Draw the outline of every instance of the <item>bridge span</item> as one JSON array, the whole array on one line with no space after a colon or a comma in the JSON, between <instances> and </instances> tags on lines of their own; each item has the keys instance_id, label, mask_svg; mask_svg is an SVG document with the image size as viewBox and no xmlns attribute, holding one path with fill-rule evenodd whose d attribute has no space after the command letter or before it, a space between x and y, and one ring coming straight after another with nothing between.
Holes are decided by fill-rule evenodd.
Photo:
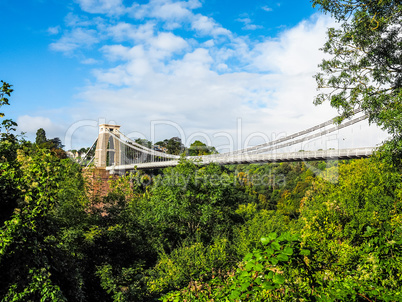
<instances>
[{"instance_id":1,"label":"bridge span","mask_svg":"<svg viewBox=\"0 0 402 302\"><path fill-rule=\"evenodd\" d=\"M347 149L331 150L309 151L290 152L284 153L262 154L226 154L223 156L216 155L198 156L189 156L185 158L193 161L200 165L207 165L211 163L221 164L219 165L238 164L263 163L285 162L304 161L331 160L337 160L369 157L373 152L375 148L369 148L361 148ZM115 165L107 166L106 170L112 174L117 171L124 171L136 169L154 169L175 166L179 163L180 159L176 159L168 161L159 161L122 165Z\"/></svg>"},{"instance_id":2,"label":"bridge span","mask_svg":"<svg viewBox=\"0 0 402 302\"><path fill-rule=\"evenodd\" d=\"M255 163L287 162L298 161L333 160L338 160L368 157L375 151L374 147L331 150L288 152L279 152L280 150L296 144L303 143L339 130L364 120L368 117L359 110L355 110L355 115L349 120L343 123L336 125L332 119L315 126L282 138L255 146L227 153L198 156L182 156L169 154L146 147L136 142L122 133L119 126L115 125L103 124L99 126L99 134L97 139L93 145L95 148L95 155L91 160L96 168L104 169L112 174L114 173L119 174L129 170L138 169L154 169L175 166L179 163L181 158L185 158L196 162L201 165L206 165L210 163L216 163L221 165Z\"/></svg>"}]
</instances>

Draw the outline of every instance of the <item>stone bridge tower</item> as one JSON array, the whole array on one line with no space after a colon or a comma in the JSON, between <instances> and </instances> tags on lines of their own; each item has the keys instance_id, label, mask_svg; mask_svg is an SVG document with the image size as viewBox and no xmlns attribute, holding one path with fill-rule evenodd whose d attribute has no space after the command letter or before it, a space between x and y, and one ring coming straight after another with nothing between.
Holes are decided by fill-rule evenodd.
<instances>
[{"instance_id":1,"label":"stone bridge tower","mask_svg":"<svg viewBox=\"0 0 402 302\"><path fill-rule=\"evenodd\" d=\"M120 126L116 125L104 124L100 124L99 127L99 133L95 152L95 156L94 163L96 168L106 168L107 165L119 165L121 161L120 142L110 134L111 131L116 137L120 137L119 130Z\"/></svg>"}]
</instances>

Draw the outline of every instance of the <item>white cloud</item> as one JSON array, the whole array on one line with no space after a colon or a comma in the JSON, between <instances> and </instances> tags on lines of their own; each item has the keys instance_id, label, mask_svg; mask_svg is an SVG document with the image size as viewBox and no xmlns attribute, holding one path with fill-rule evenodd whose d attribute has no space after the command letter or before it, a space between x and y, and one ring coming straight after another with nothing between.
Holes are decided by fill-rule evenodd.
<instances>
[{"instance_id":1,"label":"white cloud","mask_svg":"<svg viewBox=\"0 0 402 302\"><path fill-rule=\"evenodd\" d=\"M188 43L182 38L166 32L162 32L154 36L133 47L129 47L121 45L106 45L101 48L106 58L111 61L115 61L119 60L128 62L120 66L113 68L106 72L96 71L95 74L100 81L116 85L118 85L118 80L120 80L126 85L133 81L135 82L142 81L142 77L153 72L153 70L159 70L159 72L168 72L163 62L175 54L180 53L185 49L189 47ZM131 80L127 77L132 76Z\"/></svg>"},{"instance_id":2,"label":"white cloud","mask_svg":"<svg viewBox=\"0 0 402 302\"><path fill-rule=\"evenodd\" d=\"M210 35L214 37L221 35L228 36L232 33L228 30L222 27L218 24L211 18L200 14L196 14L198 15L195 15L192 21L192 28L202 35Z\"/></svg>"},{"instance_id":3,"label":"white cloud","mask_svg":"<svg viewBox=\"0 0 402 302\"><path fill-rule=\"evenodd\" d=\"M131 56L130 52L131 48L121 45L105 45L100 49L104 54L107 59L111 61L124 60L129 60Z\"/></svg>"},{"instance_id":4,"label":"white cloud","mask_svg":"<svg viewBox=\"0 0 402 302\"><path fill-rule=\"evenodd\" d=\"M107 33L116 41L141 42L146 41L154 36L155 28L155 23L149 22L139 25L135 25L123 22L118 23L118 24L111 26L106 29Z\"/></svg>"},{"instance_id":5,"label":"white cloud","mask_svg":"<svg viewBox=\"0 0 402 302\"><path fill-rule=\"evenodd\" d=\"M43 128L46 132L47 138L52 138L57 136L60 137L60 135L63 131L64 127L62 125L52 122L50 118L41 116L34 116L24 115L18 117L17 122L19 131L26 132L28 136L32 139L36 132L39 128Z\"/></svg>"},{"instance_id":6,"label":"white cloud","mask_svg":"<svg viewBox=\"0 0 402 302\"><path fill-rule=\"evenodd\" d=\"M215 39L210 39L200 47L190 50L185 40L172 34L160 33L132 48L119 45L104 47L104 52L111 58L123 60L122 64L108 70L98 70L96 76L100 82L124 87L116 88L96 85L88 87L79 97L87 100L92 108L99 108L95 114L111 117L130 131L138 131L149 137L149 122L160 120L168 120L177 123L189 134L202 130L211 137L219 131L226 131L236 139L236 118L241 118L243 125L243 140L252 133L262 132L271 138L285 133L289 134L322 122L336 115L336 111L326 105L315 107L312 103L316 86L312 76L317 70L317 65L322 55L318 49L323 44L326 26L333 24L331 20L323 16L316 16L284 32L275 40L270 39L256 43L250 48L250 42L240 37L230 39L230 43L215 44ZM219 28L213 20L207 17L197 16L196 30L214 38L214 29ZM170 53L177 51L186 51L183 56L164 63L163 56L154 55L159 48ZM161 127L159 139L175 134L174 130ZM232 71L237 68L229 62L233 58L248 65L237 71Z\"/></svg>"},{"instance_id":7,"label":"white cloud","mask_svg":"<svg viewBox=\"0 0 402 302\"><path fill-rule=\"evenodd\" d=\"M200 45L203 45L201 46L207 47L209 48L214 46L215 44L213 39L209 39L211 40L208 40Z\"/></svg>"},{"instance_id":8,"label":"white cloud","mask_svg":"<svg viewBox=\"0 0 402 302\"><path fill-rule=\"evenodd\" d=\"M65 24L70 27L85 27L92 26L94 22L87 17L79 16L74 14L70 12L67 15L64 19Z\"/></svg>"},{"instance_id":9,"label":"white cloud","mask_svg":"<svg viewBox=\"0 0 402 302\"><path fill-rule=\"evenodd\" d=\"M47 31L48 31L49 34L54 35L58 34L59 33L61 28L59 27L61 26L56 26L54 27L49 27Z\"/></svg>"},{"instance_id":10,"label":"white cloud","mask_svg":"<svg viewBox=\"0 0 402 302\"><path fill-rule=\"evenodd\" d=\"M121 15L125 10L121 0L75 0L80 6L82 10L88 12L88 13L99 14Z\"/></svg>"},{"instance_id":11,"label":"white cloud","mask_svg":"<svg viewBox=\"0 0 402 302\"><path fill-rule=\"evenodd\" d=\"M89 58L82 60L81 63L87 65L91 65L99 63L99 61L92 58Z\"/></svg>"},{"instance_id":12,"label":"white cloud","mask_svg":"<svg viewBox=\"0 0 402 302\"><path fill-rule=\"evenodd\" d=\"M235 21L237 21L242 22L244 25L243 29L248 30L254 30L258 29L263 27L262 26L253 24L252 23L251 19L247 17L243 18L240 18Z\"/></svg>"},{"instance_id":13,"label":"white cloud","mask_svg":"<svg viewBox=\"0 0 402 302\"><path fill-rule=\"evenodd\" d=\"M298 74L307 73L312 74L317 70L317 66L323 57L322 53L319 49L323 44L325 40L327 27L336 25L334 21L328 17L320 15L315 15L309 20L304 20L295 27L282 33L278 38L274 39L270 38L263 42L256 45L252 52L252 66L261 71L268 71L286 74Z\"/></svg>"},{"instance_id":14,"label":"white cloud","mask_svg":"<svg viewBox=\"0 0 402 302\"><path fill-rule=\"evenodd\" d=\"M191 10L201 7L201 3L197 0L183 1L159 0L150 0L148 4L140 5L134 5L132 8L132 13L136 18L141 19L145 17L150 17L155 18L166 21L182 21L191 17L192 13Z\"/></svg>"},{"instance_id":15,"label":"white cloud","mask_svg":"<svg viewBox=\"0 0 402 302\"><path fill-rule=\"evenodd\" d=\"M248 30L254 30L258 29L263 28L262 26L254 24L245 24L245 27L244 25L243 29Z\"/></svg>"},{"instance_id":16,"label":"white cloud","mask_svg":"<svg viewBox=\"0 0 402 302\"><path fill-rule=\"evenodd\" d=\"M50 49L67 53L69 53L81 47L89 47L99 42L99 39L95 30L92 29L76 28L71 31L65 34L56 42L50 44Z\"/></svg>"},{"instance_id":17,"label":"white cloud","mask_svg":"<svg viewBox=\"0 0 402 302\"><path fill-rule=\"evenodd\" d=\"M155 48L162 50L163 50L169 53L173 53L181 50L187 47L188 45L186 41L182 38L174 35L175 34L163 32L151 40L150 44Z\"/></svg>"},{"instance_id":18,"label":"white cloud","mask_svg":"<svg viewBox=\"0 0 402 302\"><path fill-rule=\"evenodd\" d=\"M263 6L262 9L265 11L269 12L273 11L273 9L267 6Z\"/></svg>"},{"instance_id":19,"label":"white cloud","mask_svg":"<svg viewBox=\"0 0 402 302\"><path fill-rule=\"evenodd\" d=\"M271 138L285 133L289 134L322 122L336 115L336 111L325 105L316 108L312 103L317 88L312 76L318 71L317 66L323 56L318 49L324 44L326 28L334 23L328 17L317 15L280 34L277 38L267 38L261 41L236 35L216 22L213 18L200 14L194 14L192 10L201 6L199 0L187 1L151 0L148 4L132 6L130 14L138 19L132 23L128 17L123 23L115 19L109 23L102 20L69 17L70 30L58 41L51 45L52 49L70 52L80 47L90 47L102 39L106 42L99 48L108 64L93 70L95 80L81 91L77 96L82 102L74 118L83 119L104 117L122 125L126 132L137 131L150 138L150 121L168 120L180 125L187 134L202 131L211 136L223 130L237 140L236 130L238 119L242 121L243 141L252 133L262 132ZM157 140L176 135L173 128L159 126ZM249 29L257 28L249 18L238 19ZM80 1L88 12L96 1ZM185 34L181 36L173 29L180 25Z\"/></svg>"}]
</instances>

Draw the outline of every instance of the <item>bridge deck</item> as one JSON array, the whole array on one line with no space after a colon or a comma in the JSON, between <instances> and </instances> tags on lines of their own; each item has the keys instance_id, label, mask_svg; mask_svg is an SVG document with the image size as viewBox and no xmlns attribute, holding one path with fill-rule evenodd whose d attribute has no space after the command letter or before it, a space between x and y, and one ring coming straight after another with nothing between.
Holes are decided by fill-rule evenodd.
<instances>
[{"instance_id":1,"label":"bridge deck","mask_svg":"<svg viewBox=\"0 0 402 302\"><path fill-rule=\"evenodd\" d=\"M376 148L356 148L354 149L326 150L316 151L305 151L285 153L252 154L244 154L234 155L228 154L226 157L220 154L214 155L185 157L188 159L196 161L199 165L206 165L210 163L216 163L221 165L232 164L262 163L279 162L309 161L322 160L337 160L359 158L369 157ZM115 171L124 171L136 169L151 169L168 167L177 165L179 161L177 160L168 160L170 161L150 162L135 164L111 166L105 168L112 173Z\"/></svg>"}]
</instances>

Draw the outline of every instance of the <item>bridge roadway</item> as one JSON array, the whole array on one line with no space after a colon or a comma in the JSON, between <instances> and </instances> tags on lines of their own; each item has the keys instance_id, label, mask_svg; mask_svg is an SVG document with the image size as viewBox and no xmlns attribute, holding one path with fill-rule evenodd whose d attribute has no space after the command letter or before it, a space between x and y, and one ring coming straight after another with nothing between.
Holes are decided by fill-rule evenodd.
<instances>
[{"instance_id":1,"label":"bridge roadway","mask_svg":"<svg viewBox=\"0 0 402 302\"><path fill-rule=\"evenodd\" d=\"M337 160L369 157L373 152L375 148L368 147L366 148L342 149L336 150L304 151L285 153L250 154L235 154L229 153L226 155L221 154L201 156L189 156L185 158L196 162L201 165L206 165L210 163L216 163L221 165L234 164L264 163L281 162L307 161L326 160ZM180 160L167 160L169 161L151 162L112 166L105 167L111 174L136 169L152 169L163 168L177 165Z\"/></svg>"}]
</instances>

